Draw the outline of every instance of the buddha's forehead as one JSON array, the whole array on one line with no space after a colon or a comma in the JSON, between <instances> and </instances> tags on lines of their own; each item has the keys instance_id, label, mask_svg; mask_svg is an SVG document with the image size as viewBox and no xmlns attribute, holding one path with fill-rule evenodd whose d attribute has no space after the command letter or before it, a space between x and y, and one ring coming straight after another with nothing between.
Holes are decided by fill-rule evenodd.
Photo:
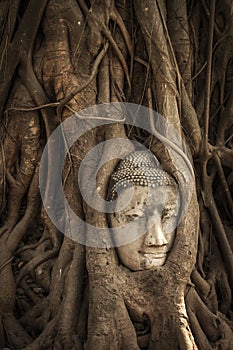
<instances>
[{"instance_id":1,"label":"buddha's forehead","mask_svg":"<svg viewBox=\"0 0 233 350\"><path fill-rule=\"evenodd\" d=\"M147 206L151 207L163 206L168 203L172 205L176 205L178 198L178 192L177 187L173 186L159 186L154 188L141 186L131 186L126 188L121 191L117 200L116 209L117 211L122 210L124 211L135 207L144 209Z\"/></svg>"}]
</instances>

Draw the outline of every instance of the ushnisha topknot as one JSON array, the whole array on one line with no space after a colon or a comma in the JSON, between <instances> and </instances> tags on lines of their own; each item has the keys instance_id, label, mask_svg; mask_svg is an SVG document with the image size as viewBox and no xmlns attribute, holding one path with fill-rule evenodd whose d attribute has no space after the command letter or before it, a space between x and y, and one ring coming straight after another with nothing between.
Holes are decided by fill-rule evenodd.
<instances>
[{"instance_id":1,"label":"ushnisha topknot","mask_svg":"<svg viewBox=\"0 0 233 350\"><path fill-rule=\"evenodd\" d=\"M117 194L117 191L130 185L133 185L155 187L171 185L172 186L177 186L175 181L165 170L161 169L160 164L157 158L149 151L136 151L126 156L123 160L121 160L115 172L112 174L111 179L112 185L110 195L110 200L114 200Z\"/></svg>"}]
</instances>

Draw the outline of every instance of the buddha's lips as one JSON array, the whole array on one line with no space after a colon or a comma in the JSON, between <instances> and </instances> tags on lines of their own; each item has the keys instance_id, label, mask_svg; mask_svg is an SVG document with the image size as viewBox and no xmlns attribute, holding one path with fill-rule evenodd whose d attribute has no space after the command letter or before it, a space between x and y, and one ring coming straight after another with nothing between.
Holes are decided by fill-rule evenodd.
<instances>
[{"instance_id":1,"label":"buddha's lips","mask_svg":"<svg viewBox=\"0 0 233 350\"><path fill-rule=\"evenodd\" d=\"M139 255L140 254L153 257L154 258L158 258L163 257L169 253L169 250L165 251L139 251Z\"/></svg>"}]
</instances>

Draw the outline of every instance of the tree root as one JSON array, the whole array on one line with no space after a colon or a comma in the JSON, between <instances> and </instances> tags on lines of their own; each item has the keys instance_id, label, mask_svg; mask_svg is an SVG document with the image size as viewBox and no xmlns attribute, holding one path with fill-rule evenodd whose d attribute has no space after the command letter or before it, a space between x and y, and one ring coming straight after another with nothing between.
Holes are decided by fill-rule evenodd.
<instances>
[{"instance_id":1,"label":"tree root","mask_svg":"<svg viewBox=\"0 0 233 350\"><path fill-rule=\"evenodd\" d=\"M56 325L57 319L55 318L48 323L45 329L40 335L37 339L30 343L31 344L23 348L23 350L46 350L52 346L56 333Z\"/></svg>"},{"instance_id":2,"label":"tree root","mask_svg":"<svg viewBox=\"0 0 233 350\"><path fill-rule=\"evenodd\" d=\"M108 44L105 44L103 48L97 57L93 65L92 72L90 76L83 85L78 87L74 90L67 96L62 100L61 100L59 105L57 108L57 114L59 118L60 121L61 119L62 111L65 105L80 92L88 86L95 77L98 71L98 68L108 49Z\"/></svg>"},{"instance_id":3,"label":"tree root","mask_svg":"<svg viewBox=\"0 0 233 350\"><path fill-rule=\"evenodd\" d=\"M229 347L230 343L228 334L233 333L229 326L220 312L216 315L212 313L199 297L194 288L191 287L186 297L187 312L189 316L191 328L193 332L195 340L200 350L212 349L212 344L216 344L214 345L220 344L224 345L223 349L230 349Z\"/></svg>"},{"instance_id":4,"label":"tree root","mask_svg":"<svg viewBox=\"0 0 233 350\"><path fill-rule=\"evenodd\" d=\"M6 341L9 345L14 347L17 348L22 348L31 343L33 339L29 336L25 330L15 318L13 314L7 316L3 316L2 320L4 327L4 328L6 335Z\"/></svg>"},{"instance_id":5,"label":"tree root","mask_svg":"<svg viewBox=\"0 0 233 350\"><path fill-rule=\"evenodd\" d=\"M65 283L64 295L62 303L59 314L59 319L57 327L57 333L56 342L59 338L62 348L66 350L73 349L74 345L74 340L72 337L76 329L76 325L80 311L83 292L82 288L83 284L84 264L84 247L77 244L75 247L73 254L73 259L68 270ZM77 283L74 285L74 281Z\"/></svg>"}]
</instances>

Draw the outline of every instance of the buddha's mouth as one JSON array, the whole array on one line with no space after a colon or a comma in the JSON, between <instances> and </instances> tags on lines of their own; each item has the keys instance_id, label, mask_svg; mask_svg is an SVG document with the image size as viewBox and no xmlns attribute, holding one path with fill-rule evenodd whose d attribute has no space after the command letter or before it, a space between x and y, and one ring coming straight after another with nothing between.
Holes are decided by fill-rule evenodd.
<instances>
[{"instance_id":1,"label":"buddha's mouth","mask_svg":"<svg viewBox=\"0 0 233 350\"><path fill-rule=\"evenodd\" d=\"M163 247L153 247L145 249L140 249L138 252L138 253L146 255L165 255L169 253L170 249L171 248L165 246Z\"/></svg>"},{"instance_id":2,"label":"buddha's mouth","mask_svg":"<svg viewBox=\"0 0 233 350\"><path fill-rule=\"evenodd\" d=\"M161 252L159 253L154 254L148 253L140 254L140 264L141 270L147 269L151 269L155 268L159 266L163 266L165 264L167 257L167 253L165 252Z\"/></svg>"},{"instance_id":3,"label":"buddha's mouth","mask_svg":"<svg viewBox=\"0 0 233 350\"><path fill-rule=\"evenodd\" d=\"M150 252L144 251L146 252L138 252L142 255L150 259L150 260L155 259L160 259L166 257L169 252L170 251L160 252Z\"/></svg>"}]
</instances>

